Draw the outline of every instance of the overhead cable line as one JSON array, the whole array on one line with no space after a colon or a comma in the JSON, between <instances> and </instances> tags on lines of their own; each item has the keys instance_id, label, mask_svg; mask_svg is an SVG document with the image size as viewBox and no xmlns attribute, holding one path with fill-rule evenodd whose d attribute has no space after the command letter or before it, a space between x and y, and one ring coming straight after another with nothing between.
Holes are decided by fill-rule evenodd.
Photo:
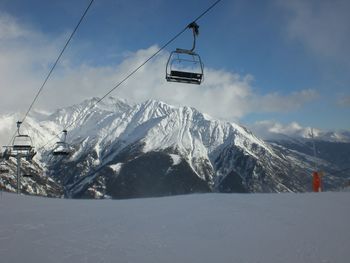
<instances>
[{"instance_id":1,"label":"overhead cable line","mask_svg":"<svg viewBox=\"0 0 350 263\"><path fill-rule=\"evenodd\" d=\"M120 86L122 84L133 75L141 68L156 56L171 43L187 30L192 23L193 25L193 22L196 22L218 4L218 3L223 0L217 0L191 23L188 25L178 33L166 43L147 59L131 72L115 86L102 97L98 100L92 108Z\"/></svg>"},{"instance_id":2,"label":"overhead cable line","mask_svg":"<svg viewBox=\"0 0 350 263\"><path fill-rule=\"evenodd\" d=\"M66 42L63 48L59 54L57 58L43 82L30 105L23 118L21 121L23 123L27 117L29 113L33 107L40 94L44 88L51 75L58 63L69 44L83 20L90 8L94 1L95 0L91 0L84 12L80 18L77 24ZM9 145L10 145L16 133L15 132L9 143Z\"/></svg>"},{"instance_id":3,"label":"overhead cable line","mask_svg":"<svg viewBox=\"0 0 350 263\"><path fill-rule=\"evenodd\" d=\"M194 20L189 24L184 27L181 31L174 36L154 53L149 57L146 60L133 70L127 75L111 89L99 99L94 103L93 103L87 111L89 111L92 109L99 103L103 100L110 94L117 89L127 80L138 71L146 64L155 57L171 43L187 30L189 26L196 22L209 12L212 9L220 2L223 0L217 0L211 5ZM43 148L50 142L60 134L62 132L55 134L53 138L51 139L45 144L38 149L38 150ZM64 127L64 130L68 130L68 128L72 126L76 121L76 120L69 124Z\"/></svg>"}]
</instances>

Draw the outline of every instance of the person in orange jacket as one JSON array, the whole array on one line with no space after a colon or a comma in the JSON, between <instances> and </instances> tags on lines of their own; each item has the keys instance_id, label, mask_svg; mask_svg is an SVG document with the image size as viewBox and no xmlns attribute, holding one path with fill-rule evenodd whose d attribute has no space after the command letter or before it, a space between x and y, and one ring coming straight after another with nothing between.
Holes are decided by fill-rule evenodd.
<instances>
[{"instance_id":1,"label":"person in orange jacket","mask_svg":"<svg viewBox=\"0 0 350 263\"><path fill-rule=\"evenodd\" d=\"M313 187L313 192L321 192L322 188L321 190L321 174L315 171L315 173L314 171L312 175L313 177L312 185Z\"/></svg>"}]
</instances>

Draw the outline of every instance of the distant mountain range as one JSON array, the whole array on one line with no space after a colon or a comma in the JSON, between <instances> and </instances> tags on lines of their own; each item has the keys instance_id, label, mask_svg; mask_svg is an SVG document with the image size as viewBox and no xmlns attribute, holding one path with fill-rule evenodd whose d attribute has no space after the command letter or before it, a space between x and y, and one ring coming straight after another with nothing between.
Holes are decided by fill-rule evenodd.
<instances>
[{"instance_id":1,"label":"distant mountain range","mask_svg":"<svg viewBox=\"0 0 350 263\"><path fill-rule=\"evenodd\" d=\"M325 188L329 190L341 189L349 181L350 151L350 142L329 140L325 137L316 139L317 151L317 158L313 157L312 142L309 138L293 138L286 136L280 136L275 140L263 141L245 127L232 123L216 120L190 107L175 107L159 101L151 100L138 104L129 104L125 101L111 97L92 108L98 98L84 101L80 104L58 110L52 114L33 113L26 121L26 130L33 139L34 145L40 148L33 165L23 161L25 169L30 169L35 176L23 179L23 190L27 193L78 198L125 198L159 196L200 192L303 192L311 190L311 174L315 164L325 172ZM71 144L72 152L68 157L53 156L52 151L58 138L51 138L69 125L67 140ZM13 192L15 180L15 160L7 161L11 172L7 174L1 174L0 187ZM6 116L8 123L8 118L13 118L13 122L17 121L14 116ZM0 118L0 125L5 117Z\"/></svg>"}]
</instances>

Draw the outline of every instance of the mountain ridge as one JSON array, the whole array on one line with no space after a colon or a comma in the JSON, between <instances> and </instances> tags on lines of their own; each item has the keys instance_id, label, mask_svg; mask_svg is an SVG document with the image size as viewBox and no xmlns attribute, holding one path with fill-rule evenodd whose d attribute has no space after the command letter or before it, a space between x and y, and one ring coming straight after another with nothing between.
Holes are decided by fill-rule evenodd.
<instances>
[{"instance_id":1,"label":"mountain ridge","mask_svg":"<svg viewBox=\"0 0 350 263\"><path fill-rule=\"evenodd\" d=\"M237 124L214 119L190 107L176 107L157 100L150 100L136 104L129 104L124 100L109 98L96 106L97 98L93 98L76 105L55 111L46 117L42 115L39 121L29 115L26 126L32 136L35 145L43 145L65 127L69 127L67 138L74 152L67 158L52 156L52 147L39 150L37 161L47 175L59 183L67 196L76 198L87 197L94 198L105 197L122 198L217 191L218 192L302 192L310 190L310 175L315 161L313 157L304 153L295 153L281 144L266 142L256 136L246 128ZM335 188L344 181L341 177L331 177L326 180L327 187ZM320 165L327 169L333 165L324 163Z\"/></svg>"}]
</instances>

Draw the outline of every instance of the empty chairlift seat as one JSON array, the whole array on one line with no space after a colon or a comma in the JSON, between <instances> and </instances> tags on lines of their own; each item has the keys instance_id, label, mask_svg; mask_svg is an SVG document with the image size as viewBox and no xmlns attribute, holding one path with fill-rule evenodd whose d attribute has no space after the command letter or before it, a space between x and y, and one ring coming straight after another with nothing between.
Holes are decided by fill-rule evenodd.
<instances>
[{"instance_id":1,"label":"empty chairlift seat","mask_svg":"<svg viewBox=\"0 0 350 263\"><path fill-rule=\"evenodd\" d=\"M17 124L17 135L14 137L12 145L12 150L16 152L21 152L28 153L33 151L32 140L30 136L21 134L20 131L20 127L22 123L23 122L18 121Z\"/></svg>"},{"instance_id":2,"label":"empty chairlift seat","mask_svg":"<svg viewBox=\"0 0 350 263\"><path fill-rule=\"evenodd\" d=\"M194 84L200 84L203 80L203 65L199 55L195 53L189 51L184 53L183 50L177 50L172 52L168 60L166 71L166 80L170 82L176 82Z\"/></svg>"},{"instance_id":3,"label":"empty chairlift seat","mask_svg":"<svg viewBox=\"0 0 350 263\"><path fill-rule=\"evenodd\" d=\"M194 21L188 25L188 28L192 30L193 34L193 44L191 49L182 49L178 48L174 51L172 51L167 62L166 67L166 80L169 82L176 82L194 84L201 84L203 80L203 64L199 55L194 52L196 44L196 38L198 34L199 27Z\"/></svg>"},{"instance_id":4,"label":"empty chairlift seat","mask_svg":"<svg viewBox=\"0 0 350 263\"><path fill-rule=\"evenodd\" d=\"M62 133L63 133L63 137L61 141L57 142L55 147L52 153L55 156L66 156L70 154L71 153L71 149L69 144L67 142L66 144L67 130L63 130Z\"/></svg>"},{"instance_id":5,"label":"empty chairlift seat","mask_svg":"<svg viewBox=\"0 0 350 263\"><path fill-rule=\"evenodd\" d=\"M70 154L70 152L71 152L68 144L64 142L58 142L57 141L56 146L53 151L52 154L56 156L60 156L58 155L65 156Z\"/></svg>"},{"instance_id":6,"label":"empty chairlift seat","mask_svg":"<svg viewBox=\"0 0 350 263\"><path fill-rule=\"evenodd\" d=\"M26 135L16 135L13 141L12 149L15 151L31 151L33 147L32 146L32 142L30 136Z\"/></svg>"}]
</instances>

